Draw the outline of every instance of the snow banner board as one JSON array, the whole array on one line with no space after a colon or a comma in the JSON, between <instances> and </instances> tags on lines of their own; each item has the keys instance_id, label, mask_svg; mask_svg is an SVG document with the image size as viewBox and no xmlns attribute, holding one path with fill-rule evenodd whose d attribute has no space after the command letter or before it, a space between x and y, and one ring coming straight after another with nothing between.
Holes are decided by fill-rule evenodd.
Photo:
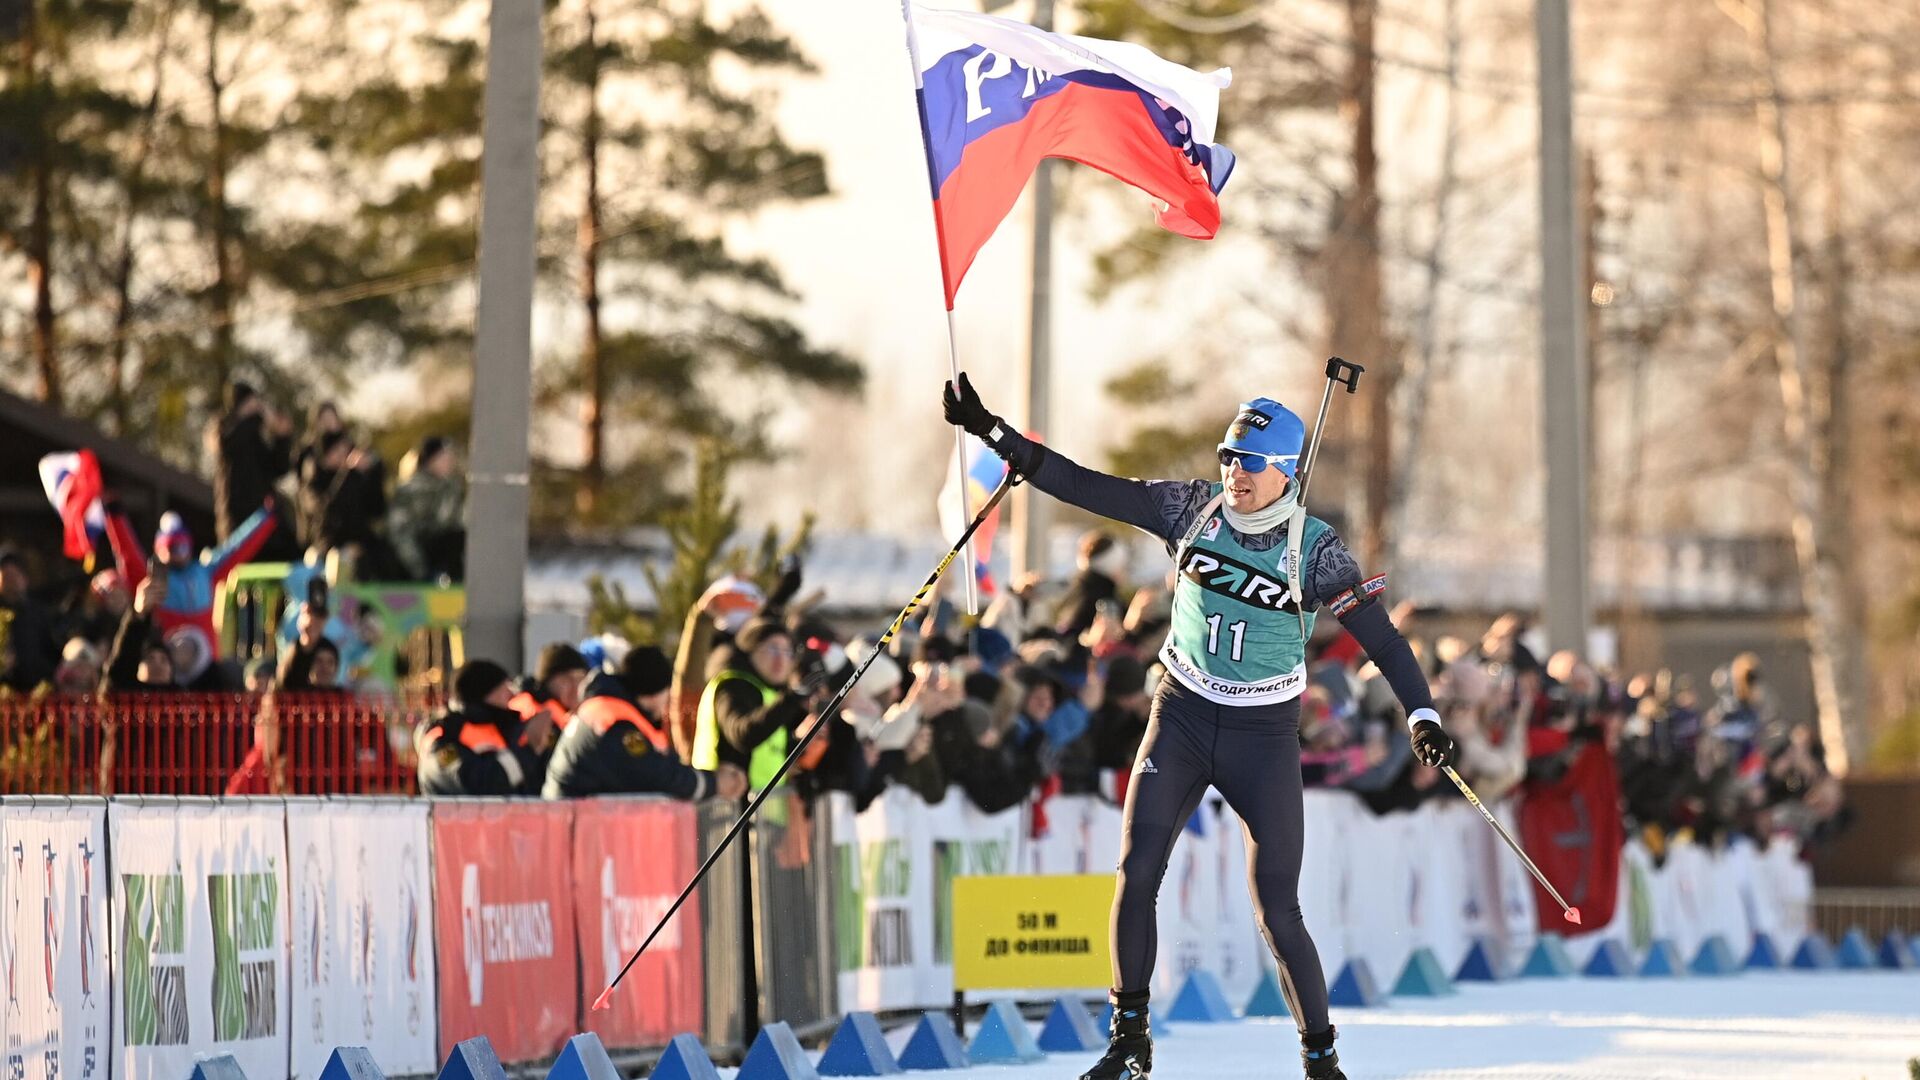
<instances>
[{"instance_id":1,"label":"snow banner board","mask_svg":"<svg viewBox=\"0 0 1920 1080\"><path fill-rule=\"evenodd\" d=\"M572 804L523 800L433 801L432 816L439 1051L443 1056L462 1040L485 1034L503 1062L522 1062L552 1056L577 1028L580 999L571 870Z\"/></svg>"},{"instance_id":2,"label":"snow banner board","mask_svg":"<svg viewBox=\"0 0 1920 1080\"><path fill-rule=\"evenodd\" d=\"M292 1076L298 1080L318 1078L336 1046L366 1047L387 1074L429 1074L437 1067L432 871L426 801L293 799L286 804L292 914Z\"/></svg>"},{"instance_id":3,"label":"snow banner board","mask_svg":"<svg viewBox=\"0 0 1920 1080\"><path fill-rule=\"evenodd\" d=\"M698 867L695 812L691 803L655 798L599 798L573 803L572 893L578 932L582 999L590 1003L607 985L664 914ZM586 1012L584 1025L610 1047L664 1046L678 1032L701 1030L705 1001L700 904L688 903L674 916L625 978L606 1010Z\"/></svg>"},{"instance_id":4,"label":"snow banner board","mask_svg":"<svg viewBox=\"0 0 1920 1080\"><path fill-rule=\"evenodd\" d=\"M119 997L114 1028L114 1076L119 1080L175 1080L189 1073L197 1060L216 1054L230 1054L248 1076L266 1078L284 1076L288 1064L290 1009L287 924L288 890L284 806L276 800L239 800L220 803L145 799L113 801L108 808L114 928L114 966Z\"/></svg>"},{"instance_id":5,"label":"snow banner board","mask_svg":"<svg viewBox=\"0 0 1920 1080\"><path fill-rule=\"evenodd\" d=\"M8 979L3 1054L6 1077L16 1080L106 1080L109 1063L108 870L106 860L106 804L99 800L9 798L0 805L0 964Z\"/></svg>"}]
</instances>

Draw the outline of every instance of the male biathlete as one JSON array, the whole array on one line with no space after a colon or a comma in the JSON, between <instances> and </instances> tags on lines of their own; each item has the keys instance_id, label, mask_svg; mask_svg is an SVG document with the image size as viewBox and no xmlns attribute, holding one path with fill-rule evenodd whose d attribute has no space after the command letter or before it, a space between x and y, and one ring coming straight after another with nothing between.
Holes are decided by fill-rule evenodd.
<instances>
[{"instance_id":1,"label":"male biathlete","mask_svg":"<svg viewBox=\"0 0 1920 1080\"><path fill-rule=\"evenodd\" d=\"M1221 481L1139 481L1091 471L1011 430L987 409L963 373L943 394L946 420L980 438L1038 489L1062 501L1144 530L1165 542L1178 567L1170 632L1159 656L1170 677L1160 680L1126 797L1122 849L1111 927L1113 977L1110 1046L1081 1080L1142 1080L1150 1076L1149 985L1157 951L1156 898L1175 841L1210 784L1245 823L1253 907L1278 965L1281 987L1300 1033L1306 1078L1341 1080L1324 975L1297 898L1304 829L1298 729L1307 640L1316 611L1328 608L1365 649L1407 711L1413 752L1428 767L1451 763L1455 747L1442 728L1422 669L1378 599L1385 577L1364 580L1354 558L1328 524L1301 511L1296 473L1306 433L1299 417L1269 397L1243 403L1218 447Z\"/></svg>"}]
</instances>

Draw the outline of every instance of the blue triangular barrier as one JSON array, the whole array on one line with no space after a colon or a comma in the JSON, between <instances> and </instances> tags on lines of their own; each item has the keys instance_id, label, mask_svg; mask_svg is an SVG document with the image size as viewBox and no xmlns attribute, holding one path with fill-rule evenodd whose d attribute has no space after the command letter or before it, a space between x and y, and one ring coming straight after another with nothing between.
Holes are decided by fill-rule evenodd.
<instances>
[{"instance_id":1,"label":"blue triangular barrier","mask_svg":"<svg viewBox=\"0 0 1920 1080\"><path fill-rule=\"evenodd\" d=\"M1738 974L1741 969L1740 963L1734 956L1730 947L1722 936L1715 934L1703 941L1690 967L1691 974L1706 976L1724 976Z\"/></svg>"},{"instance_id":2,"label":"blue triangular barrier","mask_svg":"<svg viewBox=\"0 0 1920 1080\"><path fill-rule=\"evenodd\" d=\"M1836 958L1841 968L1849 970L1861 970L1873 968L1877 963L1874 948L1860 928L1849 929L1836 949Z\"/></svg>"},{"instance_id":3,"label":"blue triangular barrier","mask_svg":"<svg viewBox=\"0 0 1920 1080\"><path fill-rule=\"evenodd\" d=\"M1364 959L1356 957L1347 961L1329 990L1329 1004L1347 1007L1372 1007L1381 1004L1381 995L1369 967Z\"/></svg>"},{"instance_id":4,"label":"blue triangular barrier","mask_svg":"<svg viewBox=\"0 0 1920 1080\"><path fill-rule=\"evenodd\" d=\"M384 1080L384 1075L375 1061L369 1049L364 1047L339 1047L330 1055L317 1080Z\"/></svg>"},{"instance_id":5,"label":"blue triangular barrier","mask_svg":"<svg viewBox=\"0 0 1920 1080\"><path fill-rule=\"evenodd\" d=\"M1912 945L1905 936L1898 931L1889 931L1882 940L1878 953L1879 967L1900 970L1911 970L1918 966Z\"/></svg>"},{"instance_id":6,"label":"blue triangular barrier","mask_svg":"<svg viewBox=\"0 0 1920 1080\"><path fill-rule=\"evenodd\" d=\"M619 1070L615 1067L599 1037L591 1032L576 1035L568 1040L547 1075L547 1080L625 1080Z\"/></svg>"},{"instance_id":7,"label":"blue triangular barrier","mask_svg":"<svg viewBox=\"0 0 1920 1080\"><path fill-rule=\"evenodd\" d=\"M1483 939L1476 939L1454 975L1455 982L1474 981L1498 981L1500 977L1500 968L1494 957L1494 953Z\"/></svg>"},{"instance_id":8,"label":"blue triangular barrier","mask_svg":"<svg viewBox=\"0 0 1920 1080\"><path fill-rule=\"evenodd\" d=\"M437 1080L506 1080L506 1074L498 1056L485 1036L476 1036L456 1044L439 1072Z\"/></svg>"},{"instance_id":9,"label":"blue triangular barrier","mask_svg":"<svg viewBox=\"0 0 1920 1080\"><path fill-rule=\"evenodd\" d=\"M1645 959L1640 966L1639 975L1643 977L1671 977L1684 975L1686 971L1685 963L1673 941L1663 938L1653 942Z\"/></svg>"},{"instance_id":10,"label":"blue triangular barrier","mask_svg":"<svg viewBox=\"0 0 1920 1080\"><path fill-rule=\"evenodd\" d=\"M1259 983L1247 1003L1243 1015L1248 1018L1265 1017L1290 1017L1291 1013L1275 973L1263 966Z\"/></svg>"},{"instance_id":11,"label":"blue triangular barrier","mask_svg":"<svg viewBox=\"0 0 1920 1080\"><path fill-rule=\"evenodd\" d=\"M246 1080L245 1074L235 1058L230 1054L220 1054L196 1061L189 1080Z\"/></svg>"},{"instance_id":12,"label":"blue triangular barrier","mask_svg":"<svg viewBox=\"0 0 1920 1080\"><path fill-rule=\"evenodd\" d=\"M1621 941L1610 938L1601 942L1583 970L1583 974L1590 977L1629 977L1635 974L1633 958Z\"/></svg>"},{"instance_id":13,"label":"blue triangular barrier","mask_svg":"<svg viewBox=\"0 0 1920 1080\"><path fill-rule=\"evenodd\" d=\"M1540 977L1559 978L1573 975L1576 969L1559 934L1540 934L1519 973L1520 977Z\"/></svg>"},{"instance_id":14,"label":"blue triangular barrier","mask_svg":"<svg viewBox=\"0 0 1920 1080\"><path fill-rule=\"evenodd\" d=\"M1082 1001L1078 998L1069 996L1057 999L1042 1027L1037 1039L1038 1047L1047 1053L1080 1052L1097 1049L1105 1045L1106 1039L1095 1026L1092 1018Z\"/></svg>"},{"instance_id":15,"label":"blue triangular barrier","mask_svg":"<svg viewBox=\"0 0 1920 1080\"><path fill-rule=\"evenodd\" d=\"M1830 970L1838 965L1832 946L1820 932L1814 931L1806 936L1796 950L1791 961L1791 966L1796 969L1807 970Z\"/></svg>"},{"instance_id":16,"label":"blue triangular barrier","mask_svg":"<svg viewBox=\"0 0 1920 1080\"><path fill-rule=\"evenodd\" d=\"M829 1043L816 1068L820 1076L875 1076L897 1074L900 1070L876 1018L871 1012L854 1012L847 1015Z\"/></svg>"},{"instance_id":17,"label":"blue triangular barrier","mask_svg":"<svg viewBox=\"0 0 1920 1080\"><path fill-rule=\"evenodd\" d=\"M1026 1063L1041 1060L1044 1056L1014 1002L1001 999L990 1004L968 1048L968 1057L975 1064L1003 1064Z\"/></svg>"},{"instance_id":18,"label":"blue triangular barrier","mask_svg":"<svg viewBox=\"0 0 1920 1080\"><path fill-rule=\"evenodd\" d=\"M818 1074L788 1024L784 1022L777 1022L763 1027L749 1049L737 1075L737 1080L817 1080Z\"/></svg>"},{"instance_id":19,"label":"blue triangular barrier","mask_svg":"<svg viewBox=\"0 0 1920 1080\"><path fill-rule=\"evenodd\" d=\"M1456 993L1455 989L1430 948L1422 947L1416 949L1409 957L1391 991L1392 996L1438 997Z\"/></svg>"},{"instance_id":20,"label":"blue triangular barrier","mask_svg":"<svg viewBox=\"0 0 1920 1080\"><path fill-rule=\"evenodd\" d=\"M682 1033L674 1037L669 1043L666 1050L649 1075L649 1080L719 1080L718 1072L699 1039L691 1033Z\"/></svg>"},{"instance_id":21,"label":"blue triangular barrier","mask_svg":"<svg viewBox=\"0 0 1920 1080\"><path fill-rule=\"evenodd\" d=\"M970 1067L969 1055L954 1030L951 1019L942 1013L929 1012L924 1014L898 1059L898 1065L907 1070L942 1070L965 1069Z\"/></svg>"},{"instance_id":22,"label":"blue triangular barrier","mask_svg":"<svg viewBox=\"0 0 1920 1080\"><path fill-rule=\"evenodd\" d=\"M1750 970L1776 970L1782 966L1782 962L1771 936L1764 932L1756 932L1753 937L1753 942L1744 966Z\"/></svg>"},{"instance_id":23,"label":"blue triangular barrier","mask_svg":"<svg viewBox=\"0 0 1920 1080\"><path fill-rule=\"evenodd\" d=\"M1204 970L1195 970L1190 973L1168 1014L1169 1019L1182 1022L1219 1023L1238 1019L1228 1002L1216 977Z\"/></svg>"}]
</instances>

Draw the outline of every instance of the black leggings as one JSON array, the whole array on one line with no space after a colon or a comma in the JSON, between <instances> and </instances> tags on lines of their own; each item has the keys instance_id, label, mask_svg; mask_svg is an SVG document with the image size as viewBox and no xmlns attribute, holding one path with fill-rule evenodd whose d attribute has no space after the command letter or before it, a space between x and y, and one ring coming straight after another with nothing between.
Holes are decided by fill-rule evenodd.
<instances>
[{"instance_id":1,"label":"black leggings","mask_svg":"<svg viewBox=\"0 0 1920 1080\"><path fill-rule=\"evenodd\" d=\"M1326 984L1319 957L1305 926L1298 898L1304 829L1298 729L1299 699L1265 706L1222 706L1200 696L1170 675L1160 681L1126 798L1124 834L1112 923L1113 986L1120 991L1143 991L1149 987L1157 950L1157 894L1176 840L1210 784L1217 789L1244 824L1250 887L1256 918L1277 960L1282 991L1301 1032L1324 1032L1329 1026Z\"/></svg>"}]
</instances>

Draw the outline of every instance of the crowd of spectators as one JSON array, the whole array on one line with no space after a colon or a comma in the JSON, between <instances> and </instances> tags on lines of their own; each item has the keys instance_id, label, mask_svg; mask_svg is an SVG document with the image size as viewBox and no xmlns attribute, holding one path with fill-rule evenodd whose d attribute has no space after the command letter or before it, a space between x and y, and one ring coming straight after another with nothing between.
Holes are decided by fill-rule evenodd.
<instances>
[{"instance_id":1,"label":"crowd of spectators","mask_svg":"<svg viewBox=\"0 0 1920 1080\"><path fill-rule=\"evenodd\" d=\"M820 597L799 598L800 568L791 565L768 596L738 577L715 582L689 614L672 654L612 638L549 647L522 681L483 659L444 679L449 708L419 731L393 731L394 753L416 759L423 792L561 797L630 791L731 799L764 784L798 738L826 723L786 782L799 805L833 789L863 806L896 783L935 803L953 789L988 813L1061 793L1122 800L1161 669L1155 658L1169 621L1169 582L1130 585L1123 546L1098 529L1083 537L1073 578L1052 587L1032 578L1016 582L973 621L939 598L874 657L876 637L846 637L814 613ZM112 567L37 591L24 558L0 549L0 693L66 695L243 691L266 696L242 773L265 774L282 745L270 695L346 693L345 641L317 569L373 581L459 581L465 492L454 445L428 436L402 460L390 489L385 464L329 402L313 407L302 430L244 383L234 383L207 437L215 478L217 536L201 550L177 515L165 514L149 548L109 496ZM1718 672L1706 692L1668 671L1631 675L1597 669L1570 652L1538 657L1520 616L1504 616L1478 640L1428 635L1405 603L1393 614L1425 665L1465 777L1485 799L1556 785L1592 746L1603 750L1625 823L1658 855L1670 837L1790 834L1814 843L1846 823L1845 807L1813 723L1775 710L1757 657L1744 653ZM1439 773L1413 760L1396 696L1335 621L1323 619L1312 643L1299 732L1307 785L1349 790L1381 814L1459 795ZM242 665L219 654L212 611L219 585L241 563L292 558L310 586L291 606L276 660ZM867 673L833 715L822 715L833 694L871 657Z\"/></svg>"},{"instance_id":2,"label":"crowd of spectators","mask_svg":"<svg viewBox=\"0 0 1920 1080\"><path fill-rule=\"evenodd\" d=\"M553 646L515 697L505 688L506 673L490 663L442 718L421 732L421 784L428 792L559 797L649 791L683 798L732 797L764 785L797 739L826 723L785 781L798 805L839 790L863 807L894 783L936 803L955 790L984 812L1067 794L1122 801L1161 670L1155 658L1170 616L1165 586L1128 587L1114 539L1099 531L1083 539L1077 574L1060 588L1020 580L971 624L941 600L905 626L832 715L824 707L877 647L876 637L845 637L812 613L792 567L768 596L736 577L717 582L691 611L671 660L658 647L595 639L596 664L576 648ZM1478 640L1421 636L1418 616L1405 604L1394 615L1415 642L1459 751L1459 772L1486 799L1553 788L1582 754L1601 753L1626 823L1659 859L1673 837L1789 834L1813 843L1845 824L1844 805L1811 721L1775 713L1757 659L1745 653L1715 676L1714 697L1703 702L1684 678L1666 672L1623 679L1566 652L1538 659L1521 616L1504 616ZM1302 767L1310 786L1349 790L1380 814L1462 796L1439 773L1413 760L1395 696L1337 624L1323 619L1314 642L1301 720ZM582 669L593 670L590 684L554 680ZM462 736L484 707L483 734Z\"/></svg>"}]
</instances>

